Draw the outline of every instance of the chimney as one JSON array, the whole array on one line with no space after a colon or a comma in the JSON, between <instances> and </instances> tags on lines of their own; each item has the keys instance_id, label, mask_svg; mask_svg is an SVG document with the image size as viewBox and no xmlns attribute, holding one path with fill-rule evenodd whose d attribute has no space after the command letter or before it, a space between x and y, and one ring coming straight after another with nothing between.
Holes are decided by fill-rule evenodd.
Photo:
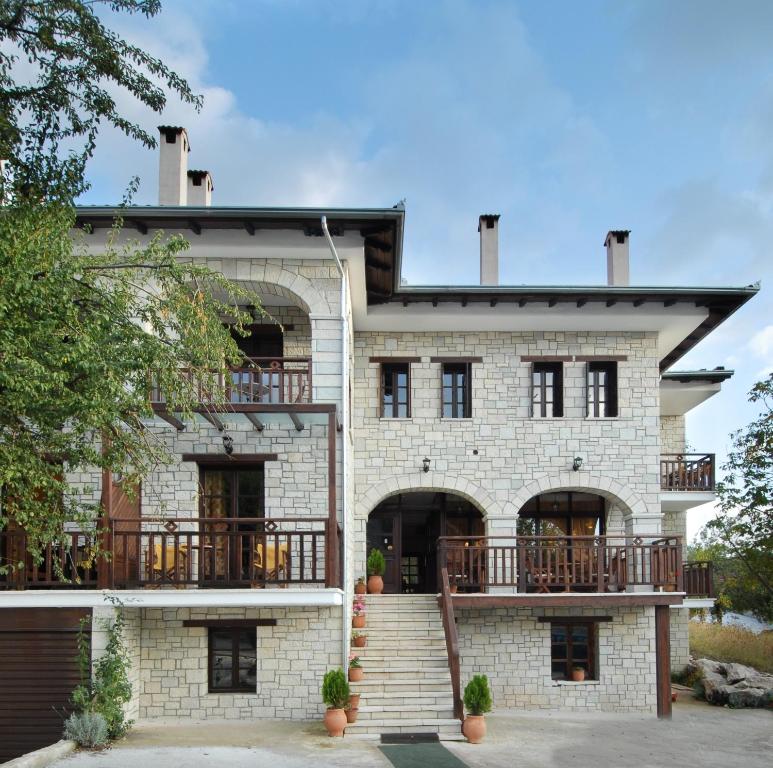
<instances>
[{"instance_id":1,"label":"chimney","mask_svg":"<svg viewBox=\"0 0 773 768\"><path fill-rule=\"evenodd\" d=\"M211 198L214 188L212 178L209 172L205 170L189 170L187 173L187 203L189 206L202 207L207 207L211 206Z\"/></svg>"},{"instance_id":2,"label":"chimney","mask_svg":"<svg viewBox=\"0 0 773 768\"><path fill-rule=\"evenodd\" d=\"M183 127L159 126L160 138L159 173L159 206L185 206L187 202L187 170L189 146L187 134Z\"/></svg>"},{"instance_id":3,"label":"chimney","mask_svg":"<svg viewBox=\"0 0 773 768\"><path fill-rule=\"evenodd\" d=\"M612 286L629 286L629 230L614 230L608 232L604 243L607 249L607 285Z\"/></svg>"},{"instance_id":4,"label":"chimney","mask_svg":"<svg viewBox=\"0 0 773 768\"><path fill-rule=\"evenodd\" d=\"M480 249L480 285L498 285L498 228L499 214L484 214L479 217Z\"/></svg>"}]
</instances>

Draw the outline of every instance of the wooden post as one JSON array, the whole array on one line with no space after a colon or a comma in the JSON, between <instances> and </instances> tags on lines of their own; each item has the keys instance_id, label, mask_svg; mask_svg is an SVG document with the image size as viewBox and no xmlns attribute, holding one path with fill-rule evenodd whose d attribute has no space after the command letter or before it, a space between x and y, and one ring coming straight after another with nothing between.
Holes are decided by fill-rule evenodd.
<instances>
[{"instance_id":1,"label":"wooden post","mask_svg":"<svg viewBox=\"0 0 773 768\"><path fill-rule=\"evenodd\" d=\"M112 524L112 474L109 468L103 468L102 473L101 506L103 510L98 523L100 530L100 554L97 566L97 581L99 589L108 589L112 586L110 576L111 564L105 555L111 552L111 540L110 531ZM107 435L103 435L102 444L102 454L105 455L109 444Z\"/></svg>"},{"instance_id":2,"label":"wooden post","mask_svg":"<svg viewBox=\"0 0 773 768\"><path fill-rule=\"evenodd\" d=\"M670 609L668 605L656 605L655 611L656 657L657 714L658 718L670 719L672 713L670 667Z\"/></svg>"},{"instance_id":3,"label":"wooden post","mask_svg":"<svg viewBox=\"0 0 773 768\"><path fill-rule=\"evenodd\" d=\"M517 577L517 591L524 594L527 590L527 577L526 556L525 543L516 537L517 557L518 570Z\"/></svg>"}]
</instances>

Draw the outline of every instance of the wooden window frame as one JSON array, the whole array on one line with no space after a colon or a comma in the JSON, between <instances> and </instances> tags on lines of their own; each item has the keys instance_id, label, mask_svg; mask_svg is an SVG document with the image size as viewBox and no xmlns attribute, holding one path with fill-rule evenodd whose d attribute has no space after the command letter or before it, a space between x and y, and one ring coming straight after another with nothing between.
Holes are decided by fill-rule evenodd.
<instances>
[{"instance_id":1,"label":"wooden window frame","mask_svg":"<svg viewBox=\"0 0 773 768\"><path fill-rule=\"evenodd\" d=\"M411 418L412 404L411 390L412 386L411 375L411 363L406 361L400 361L380 362L380 369L379 408L380 414L380 418L388 419L401 418ZM396 395L396 387L394 383L394 376L399 372L405 372L406 376L406 414L401 417L398 413L399 404ZM392 379L393 396L391 406L391 413L387 413L387 407L384 400L387 383L387 372L390 372Z\"/></svg>"},{"instance_id":2,"label":"wooden window frame","mask_svg":"<svg viewBox=\"0 0 773 768\"><path fill-rule=\"evenodd\" d=\"M560 513L546 507L543 510L544 494L540 494L535 498L536 509L525 514L519 512L517 520L534 520L540 523L544 519L565 519L567 530L571 530L572 519L576 517L591 517L588 513L575 513L574 504L574 491L559 491L568 495L568 504L566 512ZM598 508L599 531L600 536L606 535L606 504L605 499L597 494L593 494L598 497L599 509ZM535 535L545 535L539 528Z\"/></svg>"},{"instance_id":3,"label":"wooden window frame","mask_svg":"<svg viewBox=\"0 0 773 768\"><path fill-rule=\"evenodd\" d=\"M618 416L618 361L606 360L587 362L586 379L587 393L586 397L587 407L587 417L592 418L614 418ZM606 373L606 380L604 384L600 383L600 373ZM600 397L603 389L603 404Z\"/></svg>"},{"instance_id":4,"label":"wooden window frame","mask_svg":"<svg viewBox=\"0 0 773 768\"><path fill-rule=\"evenodd\" d=\"M597 644L598 640L598 627L599 619L593 618L573 618L555 617L547 620L550 632L551 679L555 682L571 681L571 672L576 663L572 650L573 645L572 636L572 628L576 626L587 627L588 631L587 643L588 651L587 663L588 667L586 671L585 680L598 681L599 677ZM566 664L564 680L552 678L553 673L552 668L555 662L553 654L553 629L558 626L564 627L566 632L566 645L567 649L566 658L557 660ZM609 617L599 617L604 621ZM585 663L585 658L580 661Z\"/></svg>"},{"instance_id":5,"label":"wooden window frame","mask_svg":"<svg viewBox=\"0 0 773 768\"><path fill-rule=\"evenodd\" d=\"M257 693L257 679L255 686L240 685L238 681L239 675L239 648L241 635L244 634L248 636L252 635L255 639L255 660L257 666L257 644L256 629L246 629L242 626L225 626L209 627L207 631L208 643L208 692L216 694L227 693ZM232 644L231 651L232 656L231 667L231 687L217 687L213 685L213 664L214 656L212 636L216 632L226 632L230 632Z\"/></svg>"},{"instance_id":6,"label":"wooden window frame","mask_svg":"<svg viewBox=\"0 0 773 768\"><path fill-rule=\"evenodd\" d=\"M533 362L531 372L531 418L563 418L563 363L558 361L543 361ZM548 403L546 398L549 387L546 374L553 373L552 402ZM534 395L538 387L540 394L540 402L535 402ZM539 376L539 382L535 384L535 376Z\"/></svg>"},{"instance_id":7,"label":"wooden window frame","mask_svg":"<svg viewBox=\"0 0 773 768\"><path fill-rule=\"evenodd\" d=\"M452 419L467 419L472 418L472 363L467 360L446 360L441 365L441 418ZM451 415L446 415L444 411L446 387L444 381L447 368L457 369L453 376L451 387ZM461 400L458 396L459 387L456 381L456 376L463 369L465 380ZM461 414L458 412L461 405Z\"/></svg>"},{"instance_id":8,"label":"wooden window frame","mask_svg":"<svg viewBox=\"0 0 773 768\"><path fill-rule=\"evenodd\" d=\"M246 462L234 464L215 462L211 463L199 462L199 517L210 519L206 512L206 500L208 496L206 492L205 478L206 472L227 472L235 475L231 493L229 518L238 518L239 489L238 484L238 476L240 472L261 470L262 476L261 490L262 494L260 513L257 517L265 517L266 497L265 466L263 462Z\"/></svg>"}]
</instances>

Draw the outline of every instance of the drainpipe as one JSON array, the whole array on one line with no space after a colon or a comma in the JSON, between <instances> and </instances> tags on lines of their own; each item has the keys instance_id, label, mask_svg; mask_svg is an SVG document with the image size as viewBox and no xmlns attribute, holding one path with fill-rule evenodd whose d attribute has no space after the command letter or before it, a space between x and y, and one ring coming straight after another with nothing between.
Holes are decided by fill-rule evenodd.
<instances>
[{"instance_id":1,"label":"drainpipe","mask_svg":"<svg viewBox=\"0 0 773 768\"><path fill-rule=\"evenodd\" d=\"M330 251L341 274L340 314L342 335L341 343L342 367L342 386L341 390L342 404L342 464L341 503L342 517L341 521L343 548L342 565L342 585L344 593L344 603L342 613L342 645L343 651L342 666L345 671L348 665L350 630L350 620L347 608L347 555L348 551L347 540L347 487L349 458L348 439L349 421L348 402L348 328L346 308L347 286L347 276L336 249L328 228L326 216L322 215L321 220L321 227L328 244Z\"/></svg>"}]
</instances>

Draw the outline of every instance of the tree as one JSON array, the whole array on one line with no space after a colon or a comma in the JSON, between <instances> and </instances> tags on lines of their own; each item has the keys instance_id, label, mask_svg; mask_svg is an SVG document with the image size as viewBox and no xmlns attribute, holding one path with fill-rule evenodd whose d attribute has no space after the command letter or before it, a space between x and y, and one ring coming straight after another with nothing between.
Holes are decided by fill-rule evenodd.
<instances>
[{"instance_id":1,"label":"tree","mask_svg":"<svg viewBox=\"0 0 773 768\"><path fill-rule=\"evenodd\" d=\"M84 173L101 123L113 124L149 146L155 140L118 113L109 89L124 88L157 112L165 105L164 90L148 78L155 77L186 101L198 102L186 83L163 64L122 40L95 15L96 0L0 0L0 155L9 161L0 211L0 528L23 529L31 556L39 560L46 545L61 541L65 522L74 521L94 532L102 511L98 500L80 485L70 483L73 473L106 471L126 477L128 487L170 456L142 423L152 413L148 388L154 383L173 407L188 415L198 403L201 385L214 408L223 403L228 366L242 361L231 332L246 334L245 326L260 309L260 299L214 272L185 260L186 241L178 236L165 240L159 235L143 246L122 237L118 220L99 254L74 232L75 212L70 202L88 185ZM161 6L157 0L113 0L103 4L114 11L155 15ZM22 566L18 553L0 546L0 571ZM35 74L19 83L16 63L23 54Z\"/></svg>"},{"instance_id":2,"label":"tree","mask_svg":"<svg viewBox=\"0 0 773 768\"><path fill-rule=\"evenodd\" d=\"M116 92L127 92L159 114L165 108L168 89L185 102L201 107L201 97L194 94L186 81L161 62L106 27L96 10L102 8L129 14L141 14L150 19L161 10L160 0L1 0L0 13L0 158L7 161L5 182L17 195L72 201L86 189L85 167L94 150L99 129L106 122L148 147L156 147L156 139L117 110ZM5 190L4 199L8 199L10 190Z\"/></svg>"},{"instance_id":3,"label":"tree","mask_svg":"<svg viewBox=\"0 0 773 768\"><path fill-rule=\"evenodd\" d=\"M704 546L719 546L726 554L724 588L733 608L740 610L751 610L764 619L773 617L773 373L766 379L757 383L749 393L749 401L760 405L761 414L746 427L732 435L733 445L726 463L722 467L724 478L717 485L719 508L717 515L707 524L702 542Z\"/></svg>"}]
</instances>

